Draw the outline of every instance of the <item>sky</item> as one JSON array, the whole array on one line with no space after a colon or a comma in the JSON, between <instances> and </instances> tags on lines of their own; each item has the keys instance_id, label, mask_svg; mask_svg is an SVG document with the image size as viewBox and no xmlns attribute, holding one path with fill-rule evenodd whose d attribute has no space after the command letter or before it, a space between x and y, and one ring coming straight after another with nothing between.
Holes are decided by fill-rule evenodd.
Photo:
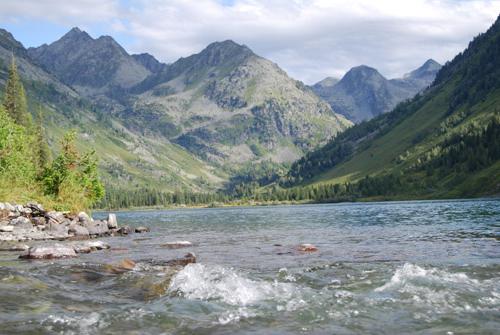
<instances>
[{"instance_id":1,"label":"sky","mask_svg":"<svg viewBox=\"0 0 500 335\"><path fill-rule=\"evenodd\" d=\"M473 37L489 28L500 13L500 0L265 0L10 0L0 0L0 27L8 30L27 47L54 42L75 25L96 38L102 35L111 35L130 53L148 52L163 62L169 63L198 52L212 42L230 39L250 47L254 52L275 62L291 76L308 84L314 83L328 76L339 78L352 67L363 64L376 68L387 78L400 77L432 58L443 64L465 48Z\"/></svg>"}]
</instances>

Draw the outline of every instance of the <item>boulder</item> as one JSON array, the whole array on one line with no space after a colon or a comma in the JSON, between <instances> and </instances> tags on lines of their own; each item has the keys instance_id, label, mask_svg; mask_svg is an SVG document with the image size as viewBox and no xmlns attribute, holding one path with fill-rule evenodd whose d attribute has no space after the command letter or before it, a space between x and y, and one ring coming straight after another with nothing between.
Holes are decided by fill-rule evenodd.
<instances>
[{"instance_id":1,"label":"boulder","mask_svg":"<svg viewBox=\"0 0 500 335\"><path fill-rule=\"evenodd\" d=\"M10 221L10 224L15 226L16 228L23 229L29 229L33 228L33 226L31 222L28 218L21 216L17 218Z\"/></svg>"},{"instance_id":2,"label":"boulder","mask_svg":"<svg viewBox=\"0 0 500 335\"><path fill-rule=\"evenodd\" d=\"M77 255L73 247L59 244L56 244L52 246L39 246L31 247L26 254L21 255L20 258L31 259L50 259L61 258L76 257Z\"/></svg>"},{"instance_id":3,"label":"boulder","mask_svg":"<svg viewBox=\"0 0 500 335\"><path fill-rule=\"evenodd\" d=\"M15 211L20 213L23 212L24 208L22 205L15 205L14 208Z\"/></svg>"},{"instance_id":4,"label":"boulder","mask_svg":"<svg viewBox=\"0 0 500 335\"><path fill-rule=\"evenodd\" d=\"M89 253L93 251L107 249L111 248L110 247L109 245L101 241L88 241L86 242L73 245L74 248L76 253Z\"/></svg>"},{"instance_id":5,"label":"boulder","mask_svg":"<svg viewBox=\"0 0 500 335\"><path fill-rule=\"evenodd\" d=\"M89 232L87 228L78 224L73 222L68 227L68 233L69 233L75 236L82 237L87 237L89 236Z\"/></svg>"},{"instance_id":6,"label":"boulder","mask_svg":"<svg viewBox=\"0 0 500 335\"><path fill-rule=\"evenodd\" d=\"M45 215L45 211L42 205L37 203L29 203L24 207L31 209L32 214L35 216L43 216Z\"/></svg>"},{"instance_id":7,"label":"boulder","mask_svg":"<svg viewBox=\"0 0 500 335\"><path fill-rule=\"evenodd\" d=\"M118 226L117 222L116 215L112 213L110 213L109 215L108 213L107 225L108 223L108 228L113 229L117 228Z\"/></svg>"},{"instance_id":8,"label":"boulder","mask_svg":"<svg viewBox=\"0 0 500 335\"><path fill-rule=\"evenodd\" d=\"M51 223L49 223L48 230L49 233L55 238L60 239L64 239L68 237L69 235L69 230L67 226L63 224Z\"/></svg>"},{"instance_id":9,"label":"boulder","mask_svg":"<svg viewBox=\"0 0 500 335\"><path fill-rule=\"evenodd\" d=\"M47 222L46 218L42 216L38 216L36 217L32 217L31 220L33 224L33 225L37 226L41 226L46 224Z\"/></svg>"},{"instance_id":10,"label":"boulder","mask_svg":"<svg viewBox=\"0 0 500 335\"><path fill-rule=\"evenodd\" d=\"M53 211L46 213L46 217L49 224L55 223L53 224L59 224L63 223L66 219L63 213L54 211Z\"/></svg>"},{"instance_id":11,"label":"boulder","mask_svg":"<svg viewBox=\"0 0 500 335\"><path fill-rule=\"evenodd\" d=\"M7 202L5 204L4 202L5 209L11 212L14 212L15 210L14 206Z\"/></svg>"},{"instance_id":12,"label":"boulder","mask_svg":"<svg viewBox=\"0 0 500 335\"><path fill-rule=\"evenodd\" d=\"M94 221L86 224L85 226L88 230L90 235L93 236L101 236L105 235L109 233L109 229L106 223L102 221L96 220Z\"/></svg>"},{"instance_id":13,"label":"boulder","mask_svg":"<svg viewBox=\"0 0 500 335\"><path fill-rule=\"evenodd\" d=\"M80 212L78 215L78 220L83 224L87 224L93 222L93 220L88 214L84 212Z\"/></svg>"},{"instance_id":14,"label":"boulder","mask_svg":"<svg viewBox=\"0 0 500 335\"><path fill-rule=\"evenodd\" d=\"M3 210L7 209L5 208L5 204L1 202L0 203L0 211Z\"/></svg>"},{"instance_id":15,"label":"boulder","mask_svg":"<svg viewBox=\"0 0 500 335\"><path fill-rule=\"evenodd\" d=\"M160 245L161 247L171 249L177 249L182 248L189 247L193 245L191 242L187 241L175 241L173 242L168 242Z\"/></svg>"},{"instance_id":16,"label":"boulder","mask_svg":"<svg viewBox=\"0 0 500 335\"><path fill-rule=\"evenodd\" d=\"M303 252L314 252L318 251L318 249L315 245L311 244L302 244L298 246L297 250Z\"/></svg>"},{"instance_id":17,"label":"boulder","mask_svg":"<svg viewBox=\"0 0 500 335\"><path fill-rule=\"evenodd\" d=\"M135 229L136 234L137 233L143 233L148 232L151 230L147 227L141 226L137 227Z\"/></svg>"},{"instance_id":18,"label":"boulder","mask_svg":"<svg viewBox=\"0 0 500 335\"><path fill-rule=\"evenodd\" d=\"M131 228L128 226L123 226L119 228L118 227L117 233L121 235L127 235L132 232Z\"/></svg>"},{"instance_id":19,"label":"boulder","mask_svg":"<svg viewBox=\"0 0 500 335\"><path fill-rule=\"evenodd\" d=\"M0 226L0 232L13 232L14 228L14 226L10 225L3 225L5 226Z\"/></svg>"}]
</instances>

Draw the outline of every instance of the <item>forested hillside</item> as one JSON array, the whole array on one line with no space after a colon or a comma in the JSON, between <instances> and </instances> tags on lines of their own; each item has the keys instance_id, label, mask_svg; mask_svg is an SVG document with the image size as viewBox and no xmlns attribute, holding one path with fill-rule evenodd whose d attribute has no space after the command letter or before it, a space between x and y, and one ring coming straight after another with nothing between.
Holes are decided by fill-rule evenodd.
<instances>
[{"instance_id":1,"label":"forested hillside","mask_svg":"<svg viewBox=\"0 0 500 335\"><path fill-rule=\"evenodd\" d=\"M337 184L342 185L345 194L355 197L454 197L498 194L500 190L500 24L498 19L487 32L476 37L464 52L458 55L441 69L429 90L407 102L400 104L391 112L350 128L323 147L306 155L295 163L285 177L281 179L281 187L314 187ZM336 194L329 194L324 198L335 198ZM345 193L346 186L350 191Z\"/></svg>"}]
</instances>

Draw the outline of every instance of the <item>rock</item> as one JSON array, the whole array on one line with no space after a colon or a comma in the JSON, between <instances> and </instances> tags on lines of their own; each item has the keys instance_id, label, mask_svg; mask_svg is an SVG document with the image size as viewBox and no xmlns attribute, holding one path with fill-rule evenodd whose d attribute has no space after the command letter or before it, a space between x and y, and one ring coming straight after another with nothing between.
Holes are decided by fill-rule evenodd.
<instances>
[{"instance_id":1,"label":"rock","mask_svg":"<svg viewBox=\"0 0 500 335\"><path fill-rule=\"evenodd\" d=\"M129 259L125 259L116 265L109 265L105 266L106 271L107 271L114 274L121 274L125 272L132 271L135 267L136 263L133 261Z\"/></svg>"},{"instance_id":2,"label":"rock","mask_svg":"<svg viewBox=\"0 0 500 335\"><path fill-rule=\"evenodd\" d=\"M37 216L41 216L45 215L45 211L42 205L41 204L33 203L29 203L25 206L30 209L31 209L33 215Z\"/></svg>"},{"instance_id":3,"label":"rock","mask_svg":"<svg viewBox=\"0 0 500 335\"><path fill-rule=\"evenodd\" d=\"M93 251L107 249L111 248L110 247L109 245L101 241L89 241L82 243L78 244L74 244L73 247L74 248L76 253L89 253Z\"/></svg>"},{"instance_id":4,"label":"rock","mask_svg":"<svg viewBox=\"0 0 500 335\"><path fill-rule=\"evenodd\" d=\"M108 228L113 229L117 228L118 226L117 222L116 215L112 213L110 213L109 215L108 213L107 225L108 223Z\"/></svg>"},{"instance_id":5,"label":"rock","mask_svg":"<svg viewBox=\"0 0 500 335\"><path fill-rule=\"evenodd\" d=\"M117 230L117 232L118 234L123 235L127 235L132 232L131 228L128 226L123 226L121 227Z\"/></svg>"},{"instance_id":6,"label":"rock","mask_svg":"<svg viewBox=\"0 0 500 335\"><path fill-rule=\"evenodd\" d=\"M80 212L78 215L78 220L83 224L87 224L93 222L93 220L88 214L84 212Z\"/></svg>"},{"instance_id":7,"label":"rock","mask_svg":"<svg viewBox=\"0 0 500 335\"><path fill-rule=\"evenodd\" d=\"M60 239L64 239L68 237L68 233L69 231L68 227L63 224L52 223L51 225L49 222L48 231L54 238Z\"/></svg>"},{"instance_id":8,"label":"rock","mask_svg":"<svg viewBox=\"0 0 500 335\"><path fill-rule=\"evenodd\" d=\"M24 216L30 216L32 214L32 210L31 209L27 207L23 207L22 210L19 211L20 214Z\"/></svg>"},{"instance_id":9,"label":"rock","mask_svg":"<svg viewBox=\"0 0 500 335\"><path fill-rule=\"evenodd\" d=\"M68 233L73 234L71 235L78 236L87 237L89 236L89 232L87 228L78 224L73 222L68 227Z\"/></svg>"},{"instance_id":10,"label":"rock","mask_svg":"<svg viewBox=\"0 0 500 335\"><path fill-rule=\"evenodd\" d=\"M4 226L0 226L0 232L13 232L14 228L15 227L10 225L6 225Z\"/></svg>"},{"instance_id":11,"label":"rock","mask_svg":"<svg viewBox=\"0 0 500 335\"><path fill-rule=\"evenodd\" d=\"M312 244L302 244L298 246L297 250L303 252L314 252L318 251L318 248Z\"/></svg>"},{"instance_id":12,"label":"rock","mask_svg":"<svg viewBox=\"0 0 500 335\"><path fill-rule=\"evenodd\" d=\"M102 221L96 220L96 221L88 223L84 226L88 229L90 235L95 236L100 236L105 235L109 233L109 229L106 223Z\"/></svg>"},{"instance_id":13,"label":"rock","mask_svg":"<svg viewBox=\"0 0 500 335\"><path fill-rule=\"evenodd\" d=\"M15 205L14 208L15 211L20 213L23 212L24 208L22 205Z\"/></svg>"},{"instance_id":14,"label":"rock","mask_svg":"<svg viewBox=\"0 0 500 335\"><path fill-rule=\"evenodd\" d=\"M11 212L5 209L1 210L0 211L0 220L7 219L9 218Z\"/></svg>"},{"instance_id":15,"label":"rock","mask_svg":"<svg viewBox=\"0 0 500 335\"><path fill-rule=\"evenodd\" d=\"M4 202L5 209L11 212L14 212L15 210L14 205L13 207L10 203L6 202L5 204Z\"/></svg>"},{"instance_id":16,"label":"rock","mask_svg":"<svg viewBox=\"0 0 500 335\"><path fill-rule=\"evenodd\" d=\"M186 266L187 264L196 263L196 257L194 253L187 253L183 258L175 259L167 261L165 265L170 266Z\"/></svg>"},{"instance_id":17,"label":"rock","mask_svg":"<svg viewBox=\"0 0 500 335\"><path fill-rule=\"evenodd\" d=\"M38 216L36 217L32 217L31 220L33 224L33 225L38 226L45 225L47 222L46 218L42 216Z\"/></svg>"},{"instance_id":18,"label":"rock","mask_svg":"<svg viewBox=\"0 0 500 335\"><path fill-rule=\"evenodd\" d=\"M31 247L26 254L21 255L20 258L31 259L50 259L61 258L76 257L77 255L73 247L57 244L52 246L39 246Z\"/></svg>"},{"instance_id":19,"label":"rock","mask_svg":"<svg viewBox=\"0 0 500 335\"><path fill-rule=\"evenodd\" d=\"M143 233L148 232L151 230L147 227L141 226L137 227L135 229L136 234L137 233Z\"/></svg>"},{"instance_id":20,"label":"rock","mask_svg":"<svg viewBox=\"0 0 500 335\"><path fill-rule=\"evenodd\" d=\"M27 251L30 247L26 244L22 244L16 243L14 244L0 245L0 251Z\"/></svg>"},{"instance_id":21,"label":"rock","mask_svg":"<svg viewBox=\"0 0 500 335\"><path fill-rule=\"evenodd\" d=\"M191 242L187 241L176 241L172 242L168 242L159 246L170 249L175 249L189 247L193 245Z\"/></svg>"},{"instance_id":22,"label":"rock","mask_svg":"<svg viewBox=\"0 0 500 335\"><path fill-rule=\"evenodd\" d=\"M10 224L15 226L16 228L25 229L29 229L33 228L33 226L31 222L28 218L21 216L17 218L10 221Z\"/></svg>"},{"instance_id":23,"label":"rock","mask_svg":"<svg viewBox=\"0 0 500 335\"><path fill-rule=\"evenodd\" d=\"M53 224L59 224L63 223L66 219L63 213L59 212L52 211L47 213L46 212L46 217L49 224L55 223Z\"/></svg>"},{"instance_id":24,"label":"rock","mask_svg":"<svg viewBox=\"0 0 500 335\"><path fill-rule=\"evenodd\" d=\"M0 203L0 211L3 210L7 209L5 208L5 204L1 202Z\"/></svg>"}]
</instances>

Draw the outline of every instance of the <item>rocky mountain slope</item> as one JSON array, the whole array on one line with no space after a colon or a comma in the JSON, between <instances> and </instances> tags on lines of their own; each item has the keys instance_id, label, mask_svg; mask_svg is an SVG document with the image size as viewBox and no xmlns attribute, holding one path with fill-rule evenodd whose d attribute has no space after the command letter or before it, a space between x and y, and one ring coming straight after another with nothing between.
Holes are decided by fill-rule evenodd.
<instances>
[{"instance_id":1,"label":"rocky mountain slope","mask_svg":"<svg viewBox=\"0 0 500 335\"><path fill-rule=\"evenodd\" d=\"M95 39L75 27L56 42L27 50L7 33L3 39L5 46L0 52L5 65L10 61L10 50L16 48L16 57L24 79L38 89L27 88L32 99L46 106L53 145L64 129L77 128L82 134L81 145L95 146L102 160L101 168L109 184L142 187L150 185L166 190L184 189L197 191L214 189L246 165L271 161L277 164L292 161L351 125L344 117L332 111L331 107L300 82L292 79L275 64L254 54L249 48L230 41L215 42L199 53L179 60L169 65L161 63L149 54L130 55L111 37L106 36ZM72 99L70 103L54 103L52 95L64 94ZM3 66L3 78L7 74Z\"/></svg>"},{"instance_id":2,"label":"rocky mountain slope","mask_svg":"<svg viewBox=\"0 0 500 335\"><path fill-rule=\"evenodd\" d=\"M39 47L28 49L28 54L36 63L41 65L44 69L53 74L66 84L70 85L85 96L101 94L109 94L114 90L130 88L145 79L151 72L148 68L148 63L154 66L154 61L146 60L144 56L131 57L112 37L104 36L94 39L85 32L77 28L73 28L61 38L49 45L45 44Z\"/></svg>"},{"instance_id":3,"label":"rocky mountain slope","mask_svg":"<svg viewBox=\"0 0 500 335\"><path fill-rule=\"evenodd\" d=\"M293 161L305 151L314 147L347 127L350 123L343 117L333 112L327 104L317 97L302 83L292 79L275 64L254 54L249 48L230 41L213 43L198 54L181 59L150 77L133 89L136 99L132 108L127 108L120 117L128 121L133 128L140 128L146 123L149 129L155 129L200 157L217 164L237 164L242 162L271 159L277 162Z\"/></svg>"},{"instance_id":4,"label":"rocky mountain slope","mask_svg":"<svg viewBox=\"0 0 500 335\"><path fill-rule=\"evenodd\" d=\"M158 141L156 136L145 136L129 130L122 121L112 116L105 105L95 104L93 99L88 98L75 88L63 82L54 74L48 72L29 56L29 52L7 31L0 29L0 93L3 90L13 54L28 96L28 103L31 113L36 116L39 108L41 108L50 146L56 151L59 140L65 132L71 129L77 129L79 134L78 144L81 149L96 148L99 157L101 173L107 185L134 187L152 187L169 190L186 189L197 191L213 189L220 186L226 175L215 171L213 167L201 161L179 146L167 141ZM82 90L87 93L92 90Z\"/></svg>"},{"instance_id":5,"label":"rocky mountain slope","mask_svg":"<svg viewBox=\"0 0 500 335\"><path fill-rule=\"evenodd\" d=\"M310 153L294 164L283 182L285 186L298 185L338 184L345 190L349 188L346 183L359 183L360 196L382 196L391 198L464 197L500 194L500 85L500 17L487 32L476 37L465 51L458 55L441 69L429 89L406 103L401 104L392 111L350 128L320 149ZM412 73L413 78L429 77L425 70ZM350 195L357 188L351 187Z\"/></svg>"},{"instance_id":6,"label":"rocky mountain slope","mask_svg":"<svg viewBox=\"0 0 500 335\"><path fill-rule=\"evenodd\" d=\"M375 69L364 65L353 68L347 72L339 82L332 84L331 79L329 85L325 85L324 81L318 83L312 86L313 91L328 102L334 110L344 115L349 119L357 123L370 119L376 116L390 111L400 102L412 97L419 92L420 92L431 84L437 72L441 66L435 61L430 59L420 67L401 78L388 80Z\"/></svg>"}]
</instances>

